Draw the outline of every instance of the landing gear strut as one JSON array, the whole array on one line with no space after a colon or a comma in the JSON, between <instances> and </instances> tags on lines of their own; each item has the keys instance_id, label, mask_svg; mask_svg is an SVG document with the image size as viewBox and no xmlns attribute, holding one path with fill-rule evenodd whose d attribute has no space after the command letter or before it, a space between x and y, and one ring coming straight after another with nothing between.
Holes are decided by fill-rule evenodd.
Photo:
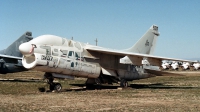
<instances>
[{"instance_id":1,"label":"landing gear strut","mask_svg":"<svg viewBox=\"0 0 200 112\"><path fill-rule=\"evenodd\" d=\"M62 89L62 87L60 83L55 83L53 82L54 78L51 73L45 73L44 75L44 79L47 79L47 84L48 82L49 86L50 91L56 90L54 91L60 92Z\"/></svg>"},{"instance_id":2,"label":"landing gear strut","mask_svg":"<svg viewBox=\"0 0 200 112\"><path fill-rule=\"evenodd\" d=\"M123 88L127 88L128 87L128 83L125 79L121 79L120 82L120 86Z\"/></svg>"}]
</instances>

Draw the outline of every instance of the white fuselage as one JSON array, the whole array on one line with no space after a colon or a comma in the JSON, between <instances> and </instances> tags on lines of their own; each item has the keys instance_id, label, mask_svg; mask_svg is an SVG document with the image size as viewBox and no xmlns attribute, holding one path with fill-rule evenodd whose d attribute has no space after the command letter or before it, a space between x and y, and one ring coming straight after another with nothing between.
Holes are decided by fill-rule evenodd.
<instances>
[{"instance_id":1,"label":"white fuselage","mask_svg":"<svg viewBox=\"0 0 200 112\"><path fill-rule=\"evenodd\" d=\"M126 65L119 63L121 56L118 56L106 54L101 54L93 52L89 52L83 48L86 46L90 46L94 47L96 46L89 45L71 40L67 40L67 39L56 36L50 35L44 35L33 39L32 41L20 45L19 49L22 53L24 55L22 61L23 66L28 69L32 69L41 71L45 72L56 73L62 75L66 75L89 78L98 78L101 73L106 75L123 78L127 80L131 80L152 77L149 74L141 72L139 74L135 67L130 65Z\"/></svg>"},{"instance_id":2,"label":"white fuselage","mask_svg":"<svg viewBox=\"0 0 200 112\"><path fill-rule=\"evenodd\" d=\"M96 78L99 76L100 72L100 67L98 64L94 63L90 63L84 62L83 53L83 51L81 43L72 41L73 40L68 41L67 39L63 39L59 37L49 35L49 40L45 39L43 39L47 36L42 36L33 40L33 41L24 44L19 48L24 54L22 61L23 66L28 69L33 69L45 72L49 72L63 74L76 76L81 77L87 77ZM41 41L45 41L46 44L42 44L44 43Z\"/></svg>"}]
</instances>

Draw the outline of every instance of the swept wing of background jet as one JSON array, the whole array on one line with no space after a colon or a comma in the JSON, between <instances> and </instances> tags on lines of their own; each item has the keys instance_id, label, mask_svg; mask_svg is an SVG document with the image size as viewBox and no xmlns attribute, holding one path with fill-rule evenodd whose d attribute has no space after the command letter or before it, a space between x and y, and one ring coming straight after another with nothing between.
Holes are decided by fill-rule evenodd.
<instances>
[{"instance_id":1,"label":"swept wing of background jet","mask_svg":"<svg viewBox=\"0 0 200 112\"><path fill-rule=\"evenodd\" d=\"M5 49L0 51L0 73L3 74L9 73L18 72L26 70L28 70L24 68L21 61L22 59L22 55L18 48L19 48L19 45L25 42L27 42L33 39L32 37L32 33L30 32L26 32L14 42L8 47Z\"/></svg>"}]
</instances>

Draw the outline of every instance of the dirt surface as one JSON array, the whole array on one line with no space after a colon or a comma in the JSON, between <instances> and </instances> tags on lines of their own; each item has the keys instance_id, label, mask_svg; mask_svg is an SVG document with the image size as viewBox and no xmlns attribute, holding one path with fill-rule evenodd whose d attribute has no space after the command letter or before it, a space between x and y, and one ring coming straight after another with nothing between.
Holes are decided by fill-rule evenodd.
<instances>
[{"instance_id":1,"label":"dirt surface","mask_svg":"<svg viewBox=\"0 0 200 112\"><path fill-rule=\"evenodd\" d=\"M162 76L146 79L129 82L129 87L125 89L119 88L118 84L112 85L103 85L101 89L97 89L89 90L84 87L84 83L85 79L79 78L76 80L56 80L63 85L63 91L58 93L54 92L48 92L48 86L42 79L43 72L32 72L28 72L4 75L0 75L0 79L12 79L17 77L17 80L0 80L0 111L65 111L106 111L133 112L131 111L140 112L147 112L151 111L158 112L185 112L190 112L188 111L196 112L200 111L200 72L194 72L182 73L187 76ZM46 92L40 92L38 88L44 88Z\"/></svg>"}]
</instances>

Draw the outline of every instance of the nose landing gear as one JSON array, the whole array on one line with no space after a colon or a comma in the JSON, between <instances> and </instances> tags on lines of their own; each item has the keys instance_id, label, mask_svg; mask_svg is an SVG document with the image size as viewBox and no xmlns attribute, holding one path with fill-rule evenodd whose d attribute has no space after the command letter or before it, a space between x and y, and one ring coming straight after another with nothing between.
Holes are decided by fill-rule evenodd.
<instances>
[{"instance_id":1,"label":"nose landing gear","mask_svg":"<svg viewBox=\"0 0 200 112\"><path fill-rule=\"evenodd\" d=\"M47 79L47 84L48 82L50 91L54 91L55 89L55 91L60 92L62 89L62 87L60 83L55 83L53 82L54 78L51 73L45 73L44 75L44 79Z\"/></svg>"}]
</instances>

